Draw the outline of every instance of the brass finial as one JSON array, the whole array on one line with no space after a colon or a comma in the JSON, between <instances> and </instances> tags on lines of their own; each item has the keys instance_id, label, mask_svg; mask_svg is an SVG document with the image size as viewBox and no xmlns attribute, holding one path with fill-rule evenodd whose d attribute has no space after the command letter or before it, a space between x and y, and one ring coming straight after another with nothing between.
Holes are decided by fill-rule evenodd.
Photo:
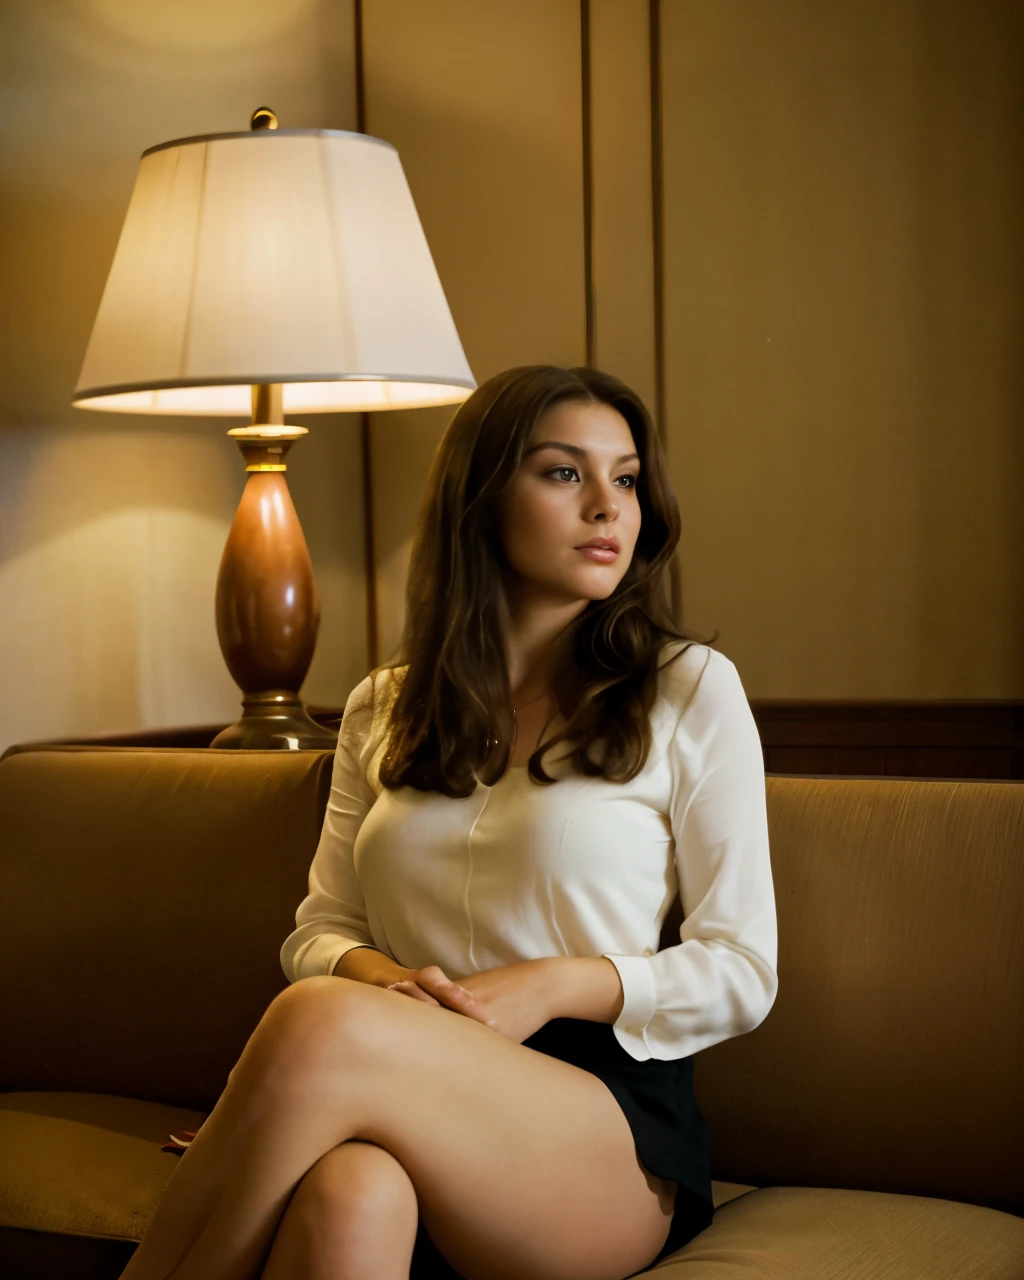
<instances>
[{"instance_id":1,"label":"brass finial","mask_svg":"<svg viewBox=\"0 0 1024 1280\"><path fill-rule=\"evenodd\" d=\"M261 106L254 111L251 118L251 129L254 131L264 129L278 129L278 119L273 110L265 106Z\"/></svg>"}]
</instances>

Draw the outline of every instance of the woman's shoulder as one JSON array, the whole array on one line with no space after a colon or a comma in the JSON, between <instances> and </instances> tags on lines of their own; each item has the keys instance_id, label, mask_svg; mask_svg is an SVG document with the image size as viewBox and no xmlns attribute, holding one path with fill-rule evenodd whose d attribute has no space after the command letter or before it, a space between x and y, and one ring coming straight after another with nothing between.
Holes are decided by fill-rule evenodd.
<instances>
[{"instance_id":1,"label":"woman's shoulder","mask_svg":"<svg viewBox=\"0 0 1024 1280\"><path fill-rule=\"evenodd\" d=\"M672 640L665 643L660 651L658 665L658 698L678 716L699 696L704 700L728 697L730 691L741 684L735 664L724 654L698 641Z\"/></svg>"},{"instance_id":2,"label":"woman's shoulder","mask_svg":"<svg viewBox=\"0 0 1024 1280\"><path fill-rule=\"evenodd\" d=\"M376 668L363 678L351 691L345 705L339 739L358 752L365 745L368 739L383 736L390 721L391 708L407 666L395 668L389 667Z\"/></svg>"}]
</instances>

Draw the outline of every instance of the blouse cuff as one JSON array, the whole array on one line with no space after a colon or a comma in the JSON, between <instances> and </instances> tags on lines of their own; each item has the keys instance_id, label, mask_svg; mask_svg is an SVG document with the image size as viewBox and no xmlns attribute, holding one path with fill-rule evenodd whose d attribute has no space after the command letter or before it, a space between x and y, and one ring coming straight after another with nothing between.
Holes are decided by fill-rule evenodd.
<instances>
[{"instance_id":1,"label":"blouse cuff","mask_svg":"<svg viewBox=\"0 0 1024 1280\"><path fill-rule=\"evenodd\" d=\"M316 936L297 950L290 965L283 966L290 981L295 982L303 977L321 975L330 976L339 960L350 950L357 947L375 945L355 939L347 939L336 934L325 933Z\"/></svg>"},{"instance_id":2,"label":"blouse cuff","mask_svg":"<svg viewBox=\"0 0 1024 1280\"><path fill-rule=\"evenodd\" d=\"M645 1060L651 1056L644 1040L643 1033L657 1007L657 988L653 969L648 958L641 956L627 956L603 953L615 966L619 974L623 992L623 1006L613 1028L619 1041L634 1058Z\"/></svg>"}]
</instances>

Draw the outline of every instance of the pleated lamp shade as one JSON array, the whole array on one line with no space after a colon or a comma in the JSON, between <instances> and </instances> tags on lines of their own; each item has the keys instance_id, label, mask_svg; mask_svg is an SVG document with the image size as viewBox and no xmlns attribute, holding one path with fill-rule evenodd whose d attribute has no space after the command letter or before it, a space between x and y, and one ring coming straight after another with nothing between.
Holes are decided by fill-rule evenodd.
<instances>
[{"instance_id":1,"label":"pleated lamp shade","mask_svg":"<svg viewBox=\"0 0 1024 1280\"><path fill-rule=\"evenodd\" d=\"M452 404L466 399L475 386L398 155L390 144L364 134L317 129L261 129L178 140L145 151L72 402L82 408L148 413L250 416L252 385L281 383L285 412L356 411Z\"/></svg>"}]
</instances>

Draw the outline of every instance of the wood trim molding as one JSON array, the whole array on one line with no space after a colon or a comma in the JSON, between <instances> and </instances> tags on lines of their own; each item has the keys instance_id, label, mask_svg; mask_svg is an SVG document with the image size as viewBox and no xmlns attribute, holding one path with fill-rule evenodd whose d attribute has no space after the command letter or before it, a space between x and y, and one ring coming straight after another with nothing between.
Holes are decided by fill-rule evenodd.
<instances>
[{"instance_id":1,"label":"wood trim molding","mask_svg":"<svg viewBox=\"0 0 1024 1280\"><path fill-rule=\"evenodd\" d=\"M774 699L749 700L762 743L766 774L860 777L913 777L925 779L1024 780L1024 700L880 701L808 701ZM152 729L52 740L52 745L206 747L223 726L219 724ZM308 712L317 722L333 729L340 723L343 708L308 706Z\"/></svg>"},{"instance_id":2,"label":"wood trim molding","mask_svg":"<svg viewBox=\"0 0 1024 1280\"><path fill-rule=\"evenodd\" d=\"M750 699L762 745L767 773L857 776L887 776L974 779L1024 779L1024 700L826 700Z\"/></svg>"},{"instance_id":3,"label":"wood trim molding","mask_svg":"<svg viewBox=\"0 0 1024 1280\"><path fill-rule=\"evenodd\" d=\"M652 238L654 301L654 343L655 393L654 416L661 441L665 446L667 439L666 425L664 269L663 121L662 116L661 33L661 0L649 0L650 105L651 127Z\"/></svg>"},{"instance_id":4,"label":"wood trim molding","mask_svg":"<svg viewBox=\"0 0 1024 1280\"><path fill-rule=\"evenodd\" d=\"M665 355L664 246L664 162L661 23L661 0L648 0L650 70L651 178L653 279L654 291L654 340L655 394L654 415L659 436L666 454L668 449ZM684 597L679 548L669 563L669 593L671 612L678 628L684 625Z\"/></svg>"},{"instance_id":5,"label":"wood trim molding","mask_svg":"<svg viewBox=\"0 0 1024 1280\"><path fill-rule=\"evenodd\" d=\"M590 0L580 0L581 90L583 201L584 288L585 362L588 367L594 367L596 344L596 319L594 265L593 192L593 155Z\"/></svg>"}]
</instances>

